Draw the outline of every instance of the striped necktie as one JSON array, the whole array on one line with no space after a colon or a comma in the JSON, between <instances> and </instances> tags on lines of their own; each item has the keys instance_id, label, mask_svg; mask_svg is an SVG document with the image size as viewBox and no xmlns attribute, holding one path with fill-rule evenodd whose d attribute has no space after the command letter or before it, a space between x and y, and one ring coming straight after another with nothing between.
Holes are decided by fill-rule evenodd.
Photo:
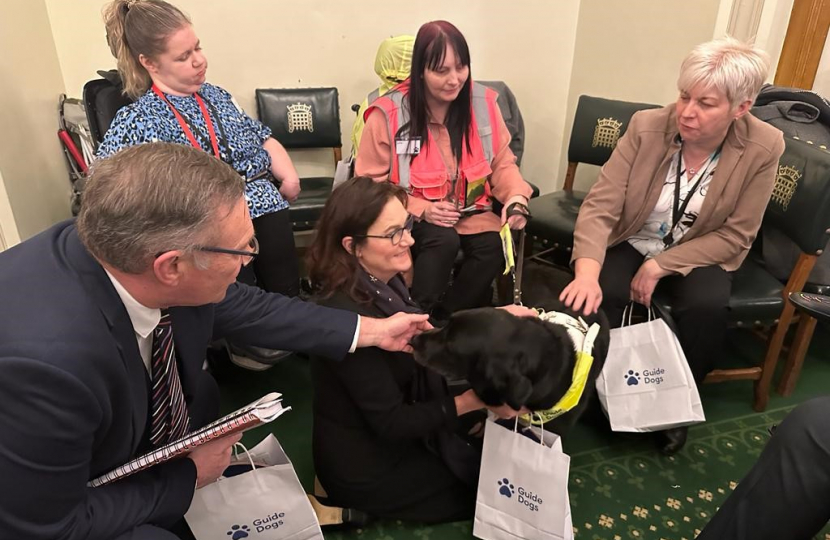
<instances>
[{"instance_id":1,"label":"striped necktie","mask_svg":"<svg viewBox=\"0 0 830 540\"><path fill-rule=\"evenodd\" d=\"M153 333L153 344L152 355L151 426L150 441L153 446L161 446L184 436L189 430L189 417L177 367L171 320L167 310L162 310L161 320Z\"/></svg>"}]
</instances>

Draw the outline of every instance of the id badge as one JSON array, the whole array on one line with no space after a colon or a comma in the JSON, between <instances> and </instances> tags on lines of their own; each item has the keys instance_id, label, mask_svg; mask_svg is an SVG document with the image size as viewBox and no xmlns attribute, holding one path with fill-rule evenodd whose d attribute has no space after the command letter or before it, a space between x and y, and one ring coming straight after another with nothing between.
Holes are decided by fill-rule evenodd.
<instances>
[{"instance_id":1,"label":"id badge","mask_svg":"<svg viewBox=\"0 0 830 540\"><path fill-rule=\"evenodd\" d=\"M396 150L396 154L401 155L417 155L420 153L421 141L421 137L415 138L398 138L395 140Z\"/></svg>"}]
</instances>

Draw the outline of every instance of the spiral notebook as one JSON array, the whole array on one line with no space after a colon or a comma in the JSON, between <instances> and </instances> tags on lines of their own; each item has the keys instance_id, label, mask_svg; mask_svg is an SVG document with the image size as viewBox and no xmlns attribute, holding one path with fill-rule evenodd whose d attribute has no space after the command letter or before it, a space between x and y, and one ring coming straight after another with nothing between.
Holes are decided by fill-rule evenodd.
<instances>
[{"instance_id":1,"label":"spiral notebook","mask_svg":"<svg viewBox=\"0 0 830 540\"><path fill-rule=\"evenodd\" d=\"M185 454L197 447L219 437L242 432L272 421L292 408L282 404L282 394L273 391L252 403L225 416L214 422L162 447L156 449L88 482L87 487L97 487L105 485L155 465Z\"/></svg>"}]
</instances>

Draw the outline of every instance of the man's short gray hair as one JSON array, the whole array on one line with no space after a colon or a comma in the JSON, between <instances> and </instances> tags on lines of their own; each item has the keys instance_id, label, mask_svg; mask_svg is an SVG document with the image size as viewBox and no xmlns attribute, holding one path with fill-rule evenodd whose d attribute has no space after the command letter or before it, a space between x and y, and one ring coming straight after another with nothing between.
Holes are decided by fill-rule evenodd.
<instances>
[{"instance_id":1,"label":"man's short gray hair","mask_svg":"<svg viewBox=\"0 0 830 540\"><path fill-rule=\"evenodd\" d=\"M698 85L708 88L715 88L725 94L732 108L747 100L754 101L768 74L770 62L768 54L754 45L748 44L731 37L727 37L700 44L692 50L682 63L678 80L678 88L680 92L688 91Z\"/></svg>"},{"instance_id":2,"label":"man's short gray hair","mask_svg":"<svg viewBox=\"0 0 830 540\"><path fill-rule=\"evenodd\" d=\"M244 181L229 165L199 149L172 143L154 142L127 148L108 158L96 161L93 165L83 193L82 205L77 221L77 228L80 239L93 256L123 272L137 274L145 271L159 253L172 250L190 251L198 245L209 242L218 233L213 226L244 196Z\"/></svg>"}]
</instances>

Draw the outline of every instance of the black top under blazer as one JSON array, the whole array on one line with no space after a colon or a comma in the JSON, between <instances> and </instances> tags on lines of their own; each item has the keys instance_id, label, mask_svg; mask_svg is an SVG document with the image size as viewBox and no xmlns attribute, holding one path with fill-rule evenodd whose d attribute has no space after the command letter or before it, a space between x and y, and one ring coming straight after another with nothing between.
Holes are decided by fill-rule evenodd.
<instances>
[{"instance_id":1,"label":"black top under blazer","mask_svg":"<svg viewBox=\"0 0 830 540\"><path fill-rule=\"evenodd\" d=\"M442 430L455 431L458 421L454 398L448 394L424 401L420 400L423 395L424 373L426 369L415 362L411 354L387 352L377 348L365 348L357 351L341 363L318 357L312 357L312 378L314 389L313 411L314 415L313 444L315 471L325 489L335 492L351 492L350 487L375 485L388 488L389 474L414 453L426 452L425 440ZM384 316L373 306L359 304L344 293L340 292L320 303L327 306L351 311L367 316Z\"/></svg>"}]
</instances>

